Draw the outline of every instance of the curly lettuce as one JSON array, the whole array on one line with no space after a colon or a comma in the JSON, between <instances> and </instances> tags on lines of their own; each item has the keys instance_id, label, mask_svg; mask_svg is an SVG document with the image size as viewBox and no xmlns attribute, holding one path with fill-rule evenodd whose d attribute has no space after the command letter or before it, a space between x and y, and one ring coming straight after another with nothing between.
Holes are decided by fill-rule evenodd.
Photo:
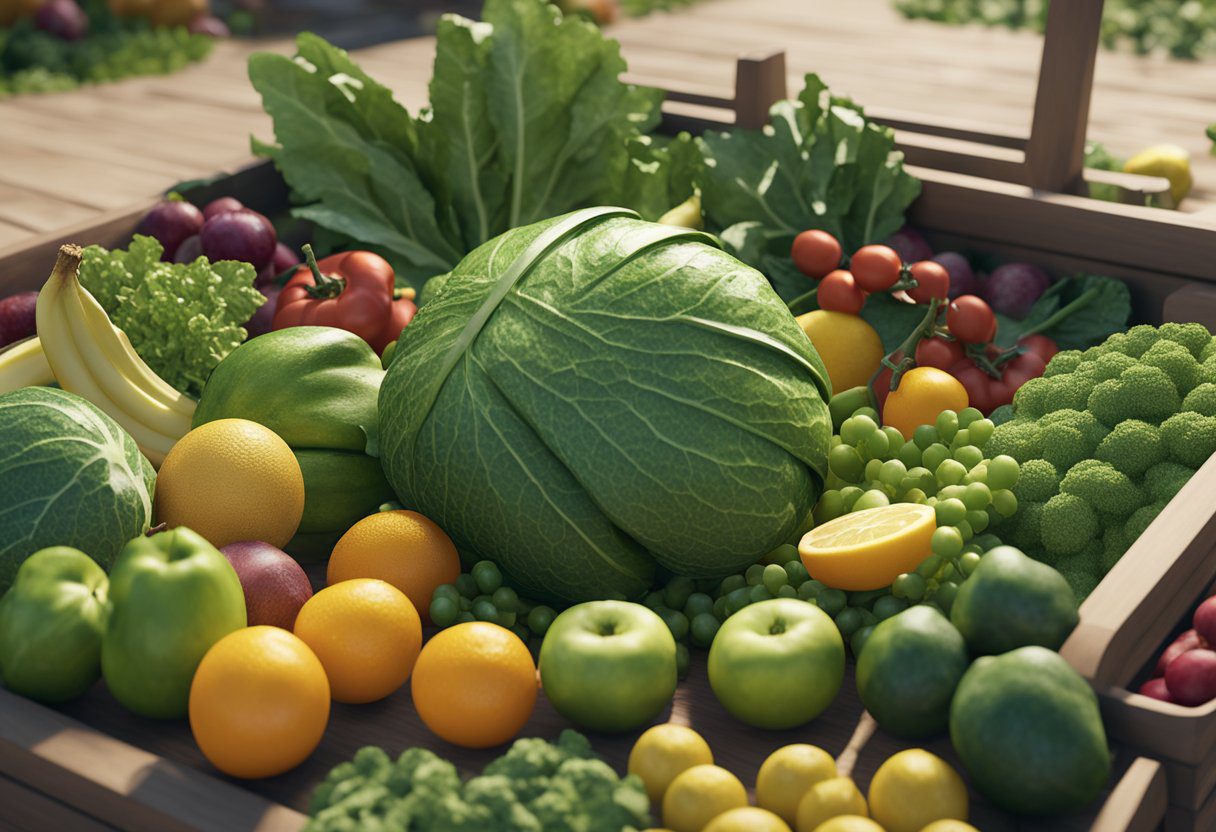
<instances>
[{"instance_id":1,"label":"curly lettuce","mask_svg":"<svg viewBox=\"0 0 1216 832\"><path fill-rule=\"evenodd\" d=\"M152 237L136 235L127 250L109 250L96 245L85 248L79 274L80 282L95 296L115 325L124 331L138 354L166 382L186 394L197 397L213 368L248 336L243 326L266 299L254 286L255 270L247 263L232 261L210 262L203 256L188 264L161 262L162 245Z\"/></svg>"}]
</instances>

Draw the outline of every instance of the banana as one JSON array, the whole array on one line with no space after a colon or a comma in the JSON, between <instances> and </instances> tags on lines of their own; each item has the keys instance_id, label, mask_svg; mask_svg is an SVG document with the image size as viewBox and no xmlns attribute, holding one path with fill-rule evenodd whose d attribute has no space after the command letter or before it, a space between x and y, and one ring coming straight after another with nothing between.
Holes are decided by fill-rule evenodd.
<instances>
[{"instance_id":1,"label":"banana","mask_svg":"<svg viewBox=\"0 0 1216 832\"><path fill-rule=\"evenodd\" d=\"M0 351L0 394L25 387L34 386L46 386L55 383L56 379L46 359L40 340L35 336L12 344Z\"/></svg>"},{"instance_id":2,"label":"banana","mask_svg":"<svg viewBox=\"0 0 1216 832\"><path fill-rule=\"evenodd\" d=\"M81 254L80 246L63 245L52 274L40 292L36 308L37 329L46 360L60 386L87 399L117 421L130 434L153 465L158 467L177 440L189 430L195 403L158 377L135 352L125 334L115 327L92 295L80 284L77 275Z\"/></svg>"}]
</instances>

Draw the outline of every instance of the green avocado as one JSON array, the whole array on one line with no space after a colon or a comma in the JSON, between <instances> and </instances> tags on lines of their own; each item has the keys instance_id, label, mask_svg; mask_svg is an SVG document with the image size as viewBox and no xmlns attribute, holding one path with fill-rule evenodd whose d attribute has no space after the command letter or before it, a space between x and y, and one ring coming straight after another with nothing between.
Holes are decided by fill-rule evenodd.
<instances>
[{"instance_id":1,"label":"green avocado","mask_svg":"<svg viewBox=\"0 0 1216 832\"><path fill-rule=\"evenodd\" d=\"M950 710L950 737L973 785L992 803L1015 814L1050 815L1081 809L1098 797L1110 774L1110 757L1096 696L1087 683L1059 654L1039 646L1028 646L997 656L977 658L960 682Z\"/></svg>"},{"instance_id":2,"label":"green avocado","mask_svg":"<svg viewBox=\"0 0 1216 832\"><path fill-rule=\"evenodd\" d=\"M999 546L987 552L969 578L961 585L951 609L951 620L966 640L968 647L976 655L1001 654L1027 645L1038 645L1057 651L1078 623L1078 607L1076 597L1066 579L1052 567L1033 559L1012 546Z\"/></svg>"},{"instance_id":3,"label":"green avocado","mask_svg":"<svg viewBox=\"0 0 1216 832\"><path fill-rule=\"evenodd\" d=\"M961 635L935 607L919 604L877 624L866 641L856 665L856 684L862 702L881 727L895 736L911 739L925 738L944 731L947 727L952 695L968 667L969 659L965 643Z\"/></svg>"}]
</instances>

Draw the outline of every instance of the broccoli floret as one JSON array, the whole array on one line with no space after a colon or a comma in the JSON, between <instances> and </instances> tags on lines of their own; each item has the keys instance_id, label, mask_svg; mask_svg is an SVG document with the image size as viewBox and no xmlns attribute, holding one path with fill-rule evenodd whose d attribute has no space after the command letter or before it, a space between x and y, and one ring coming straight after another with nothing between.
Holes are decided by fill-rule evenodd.
<instances>
[{"instance_id":1,"label":"broccoli floret","mask_svg":"<svg viewBox=\"0 0 1216 832\"><path fill-rule=\"evenodd\" d=\"M1211 336L1208 342L1197 356L1198 360L1205 363L1209 358L1216 356L1216 336Z\"/></svg>"},{"instance_id":2,"label":"broccoli floret","mask_svg":"<svg viewBox=\"0 0 1216 832\"><path fill-rule=\"evenodd\" d=\"M1139 420L1129 419L1117 424L1098 446L1094 455L1096 459L1109 463L1117 470L1134 479L1141 477L1149 468L1165 458L1165 452L1159 429L1155 426Z\"/></svg>"},{"instance_id":3,"label":"broccoli floret","mask_svg":"<svg viewBox=\"0 0 1216 832\"><path fill-rule=\"evenodd\" d=\"M1040 459L1033 459L1021 464L1019 476L1012 490L1020 505L1029 502L1044 503L1059 491L1059 476L1057 470L1050 462Z\"/></svg>"},{"instance_id":4,"label":"broccoli floret","mask_svg":"<svg viewBox=\"0 0 1216 832\"><path fill-rule=\"evenodd\" d=\"M1199 383L1216 383L1216 355L1211 355L1203 361L1200 366Z\"/></svg>"},{"instance_id":5,"label":"broccoli floret","mask_svg":"<svg viewBox=\"0 0 1216 832\"><path fill-rule=\"evenodd\" d=\"M1148 493L1149 499L1156 502L1167 503L1182 489L1194 474L1194 470L1175 462L1165 461L1152 466L1146 473L1144 477L1144 485Z\"/></svg>"},{"instance_id":6,"label":"broccoli floret","mask_svg":"<svg viewBox=\"0 0 1216 832\"><path fill-rule=\"evenodd\" d=\"M1105 380L1117 378L1127 369L1137 363L1135 359L1120 352L1107 352L1096 357L1092 360L1083 364L1078 370L1079 373L1091 379L1096 383Z\"/></svg>"},{"instance_id":7,"label":"broccoli floret","mask_svg":"<svg viewBox=\"0 0 1216 832\"><path fill-rule=\"evenodd\" d=\"M1108 463L1094 459L1086 459L1069 470L1061 480L1060 493L1074 495L1084 500L1097 511L1120 516L1126 516L1144 504L1144 496L1128 476L1120 472Z\"/></svg>"},{"instance_id":8,"label":"broccoli floret","mask_svg":"<svg viewBox=\"0 0 1216 832\"><path fill-rule=\"evenodd\" d=\"M1105 345L1109 351L1121 352L1133 358L1139 358L1160 339L1159 331L1151 325L1139 325L1133 327L1123 334L1115 334L1108 339Z\"/></svg>"},{"instance_id":9,"label":"broccoli floret","mask_svg":"<svg viewBox=\"0 0 1216 832\"><path fill-rule=\"evenodd\" d=\"M1216 416L1216 384L1206 382L1198 385L1189 392L1184 399L1181 406L1181 411L1193 411L1206 416Z\"/></svg>"},{"instance_id":10,"label":"broccoli floret","mask_svg":"<svg viewBox=\"0 0 1216 832\"><path fill-rule=\"evenodd\" d=\"M1216 450L1216 418L1189 411L1184 411L1175 414L1162 423L1161 433L1168 457L1173 461L1195 468L1200 467Z\"/></svg>"},{"instance_id":11,"label":"broccoli floret","mask_svg":"<svg viewBox=\"0 0 1216 832\"><path fill-rule=\"evenodd\" d=\"M1040 417L1048 413L1064 409L1083 410L1094 385L1093 380L1080 373L1052 376L1051 378L1041 377L1026 381L1016 392L1013 403L1019 416Z\"/></svg>"},{"instance_id":12,"label":"broccoli floret","mask_svg":"<svg viewBox=\"0 0 1216 832\"><path fill-rule=\"evenodd\" d=\"M1002 526L1002 534L1007 535L1009 540L1012 544L1025 551L1031 551L1040 549L1042 545L1042 537L1041 532L1044 503L1040 502L1023 502L1019 500L1018 512Z\"/></svg>"},{"instance_id":13,"label":"broccoli floret","mask_svg":"<svg viewBox=\"0 0 1216 832\"><path fill-rule=\"evenodd\" d=\"M1123 533L1127 548L1130 548L1156 518L1165 507L1165 502L1154 502L1140 508L1131 515L1124 526Z\"/></svg>"},{"instance_id":14,"label":"broccoli floret","mask_svg":"<svg viewBox=\"0 0 1216 832\"><path fill-rule=\"evenodd\" d=\"M1078 350L1063 350L1056 353L1047 364L1043 376L1050 377L1057 375L1072 373L1083 363L1083 353Z\"/></svg>"},{"instance_id":15,"label":"broccoli floret","mask_svg":"<svg viewBox=\"0 0 1216 832\"><path fill-rule=\"evenodd\" d=\"M1102 539L1103 546L1102 563L1104 573L1109 571L1128 549L1128 542L1124 530L1124 523L1114 523L1107 526Z\"/></svg>"},{"instance_id":16,"label":"broccoli floret","mask_svg":"<svg viewBox=\"0 0 1216 832\"><path fill-rule=\"evenodd\" d=\"M1054 567L1065 577L1074 592L1078 601L1083 600L1098 584L1104 576L1106 571L1103 567L1103 542L1099 539L1091 539L1076 553L1058 560Z\"/></svg>"},{"instance_id":17,"label":"broccoli floret","mask_svg":"<svg viewBox=\"0 0 1216 832\"><path fill-rule=\"evenodd\" d=\"M1074 494L1061 493L1054 496L1044 504L1041 520L1042 547L1050 554L1058 557L1076 554L1082 551L1099 533L1099 520L1094 508L1085 500Z\"/></svg>"},{"instance_id":18,"label":"broccoli floret","mask_svg":"<svg viewBox=\"0 0 1216 832\"><path fill-rule=\"evenodd\" d=\"M1167 374L1161 368L1144 365L1136 365L1123 372L1118 379L1102 381L1094 387L1087 403L1087 408L1103 424L1112 426L1127 419L1139 419L1156 424L1178 411L1181 401L1177 390Z\"/></svg>"},{"instance_id":19,"label":"broccoli floret","mask_svg":"<svg viewBox=\"0 0 1216 832\"><path fill-rule=\"evenodd\" d=\"M1076 463L1093 455L1097 446L1108 432L1091 413L1071 409L1061 409L1045 415L1040 419L1042 448L1041 455L1060 471L1066 470Z\"/></svg>"},{"instance_id":20,"label":"broccoli floret","mask_svg":"<svg viewBox=\"0 0 1216 832\"><path fill-rule=\"evenodd\" d=\"M988 442L985 451L989 459L1005 453L1021 463L1031 459L1039 458L1041 453L1041 444L1040 427L1034 419L1024 418L1016 418L997 427Z\"/></svg>"},{"instance_id":21,"label":"broccoli floret","mask_svg":"<svg viewBox=\"0 0 1216 832\"><path fill-rule=\"evenodd\" d=\"M1158 367L1168 375L1180 395L1185 395L1198 383L1200 374L1200 364L1185 346L1170 340L1160 340L1144 353L1140 360L1141 364Z\"/></svg>"},{"instance_id":22,"label":"broccoli floret","mask_svg":"<svg viewBox=\"0 0 1216 832\"><path fill-rule=\"evenodd\" d=\"M1204 325L1197 323L1186 323L1166 322L1158 330L1162 339L1174 342L1184 346L1194 358L1201 359L1203 352L1208 346L1211 341L1212 337Z\"/></svg>"}]
</instances>

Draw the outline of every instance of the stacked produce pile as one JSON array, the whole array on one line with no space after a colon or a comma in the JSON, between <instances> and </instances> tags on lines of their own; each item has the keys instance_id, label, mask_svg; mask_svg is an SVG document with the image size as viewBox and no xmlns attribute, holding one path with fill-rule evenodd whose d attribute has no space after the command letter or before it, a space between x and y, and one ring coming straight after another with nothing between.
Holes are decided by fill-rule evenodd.
<instances>
[{"instance_id":1,"label":"stacked produce pile","mask_svg":"<svg viewBox=\"0 0 1216 832\"><path fill-rule=\"evenodd\" d=\"M1125 284L1095 275L1052 278L1036 266L934 252L902 219L918 189L885 131L810 75L801 96L773 107L773 130L652 137L658 94L621 84L617 44L536 0L489 0L486 27L449 16L440 25L430 117L414 117L336 47L304 34L298 59L255 55L250 75L275 123L276 143L258 146L278 164L315 233L301 264L266 217L228 197L199 208L176 198L154 207L125 251L64 246L42 292L0 301L0 410L0 676L12 691L49 703L83 695L101 679L117 702L141 717L187 720L205 759L230 777L271 778L305 762L324 737L332 701L360 706L409 686L411 708L437 739L469 749L515 745L469 781L431 751L363 749L316 789L311 829L640 830L656 808L673 832L966 832L972 790L1008 813L1039 815L1083 810L1106 786L1111 761L1094 693L1056 652L1078 622L1078 603L1160 506L1212 450L1212 335L1197 325L1130 328ZM754 796L715 759L705 737L662 721L691 662L701 662L722 712L756 729L797 729L833 712L851 659L858 696L883 731L908 743L948 735L962 770L917 747L887 759L862 795L848 768L811 744L778 749L761 768ZM623 778L571 730L553 743L524 736L541 694L568 723L597 733L640 733ZM1087 534L1074 552L1047 523L1063 507ZM313 586L300 562L326 561L324 587Z\"/></svg>"}]
</instances>

